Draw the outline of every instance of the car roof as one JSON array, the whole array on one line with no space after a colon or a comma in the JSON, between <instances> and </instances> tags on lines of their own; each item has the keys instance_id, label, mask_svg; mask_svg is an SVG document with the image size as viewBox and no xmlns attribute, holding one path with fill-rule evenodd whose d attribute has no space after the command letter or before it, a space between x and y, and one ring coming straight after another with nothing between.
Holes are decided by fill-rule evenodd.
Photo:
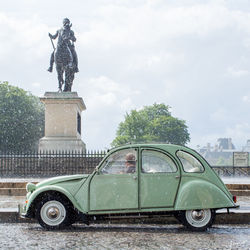
<instances>
[{"instance_id":1,"label":"car roof","mask_svg":"<svg viewBox=\"0 0 250 250\"><path fill-rule=\"evenodd\" d=\"M179 150L183 150L191 152L195 152L194 150L185 146L177 145L173 144L155 143L139 143L137 144L128 144L117 147L110 149L110 151L115 151L117 150L131 148L135 147L144 148L142 147L151 148L155 148L162 149L164 150L173 152Z\"/></svg>"}]
</instances>

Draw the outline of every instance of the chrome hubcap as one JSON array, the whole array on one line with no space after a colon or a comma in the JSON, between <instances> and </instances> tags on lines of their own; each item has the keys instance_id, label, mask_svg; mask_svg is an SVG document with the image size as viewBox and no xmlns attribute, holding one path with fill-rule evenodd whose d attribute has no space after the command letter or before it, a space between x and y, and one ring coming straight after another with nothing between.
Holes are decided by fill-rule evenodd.
<instances>
[{"instance_id":1,"label":"chrome hubcap","mask_svg":"<svg viewBox=\"0 0 250 250\"><path fill-rule=\"evenodd\" d=\"M192 218L195 220L202 220L203 219L205 215L204 210L193 210L191 214Z\"/></svg>"},{"instance_id":2,"label":"chrome hubcap","mask_svg":"<svg viewBox=\"0 0 250 250\"><path fill-rule=\"evenodd\" d=\"M64 221L66 214L66 210L64 206L61 202L54 200L53 201L49 201L44 204L41 209L40 214L41 218L43 221L45 223L50 226L55 226L59 225Z\"/></svg>"},{"instance_id":3,"label":"chrome hubcap","mask_svg":"<svg viewBox=\"0 0 250 250\"><path fill-rule=\"evenodd\" d=\"M199 228L202 227L206 226L209 223L212 216L211 211L210 209L204 209L202 210L189 210L185 212L186 219L187 221L191 226Z\"/></svg>"},{"instance_id":4,"label":"chrome hubcap","mask_svg":"<svg viewBox=\"0 0 250 250\"><path fill-rule=\"evenodd\" d=\"M48 209L47 214L48 218L53 219L57 218L59 214L59 209L56 207L52 207Z\"/></svg>"}]
</instances>

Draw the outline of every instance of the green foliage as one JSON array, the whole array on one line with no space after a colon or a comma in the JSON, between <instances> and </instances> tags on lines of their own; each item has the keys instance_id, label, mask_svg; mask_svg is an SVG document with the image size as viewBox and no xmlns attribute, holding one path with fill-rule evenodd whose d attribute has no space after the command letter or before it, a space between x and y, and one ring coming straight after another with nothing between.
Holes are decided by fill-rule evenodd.
<instances>
[{"instance_id":1,"label":"green foliage","mask_svg":"<svg viewBox=\"0 0 250 250\"><path fill-rule=\"evenodd\" d=\"M36 148L39 138L43 137L44 131L44 108L39 99L39 98L34 96L22 89L14 86L9 85L8 82L0 82L0 150L4 151L5 150L16 152L17 151L25 151L37 149Z\"/></svg>"},{"instance_id":2,"label":"green foliage","mask_svg":"<svg viewBox=\"0 0 250 250\"><path fill-rule=\"evenodd\" d=\"M120 123L116 135L116 137L111 144L113 146L117 146L122 145L128 143L146 143L144 142L168 143L184 145L190 140L189 134L184 120L180 120L177 118L171 116L169 109L170 107L163 104L154 104L151 106L146 106L141 110L137 111L133 110L125 115L125 121Z\"/></svg>"}]
</instances>

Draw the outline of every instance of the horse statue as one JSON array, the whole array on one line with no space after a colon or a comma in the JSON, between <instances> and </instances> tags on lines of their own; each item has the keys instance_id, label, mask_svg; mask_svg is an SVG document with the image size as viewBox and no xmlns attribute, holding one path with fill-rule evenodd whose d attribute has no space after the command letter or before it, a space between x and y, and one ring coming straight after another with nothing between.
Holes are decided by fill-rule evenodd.
<instances>
[{"instance_id":1,"label":"horse statue","mask_svg":"<svg viewBox=\"0 0 250 250\"><path fill-rule=\"evenodd\" d=\"M78 62L77 55L74 48L74 43L76 40L74 33L71 29L72 23L71 25L69 19L65 18L63 21L63 28L57 31L55 35L51 35L49 32L49 36L54 50L51 56L50 62L50 66L48 70L49 72L53 72L53 63L55 62L58 78L58 84L59 92L62 92L62 87L64 83L64 92L70 92L73 84L74 76L78 71ZM58 41L56 49L52 40L57 38L58 36Z\"/></svg>"},{"instance_id":2,"label":"horse statue","mask_svg":"<svg viewBox=\"0 0 250 250\"><path fill-rule=\"evenodd\" d=\"M62 87L65 83L63 92L71 91L72 86L74 78L75 70L74 72L73 58L72 53L71 53L69 48L65 42L64 42L59 46L57 46L57 48L55 52L55 61L57 73L58 77L59 91L62 91Z\"/></svg>"}]
</instances>

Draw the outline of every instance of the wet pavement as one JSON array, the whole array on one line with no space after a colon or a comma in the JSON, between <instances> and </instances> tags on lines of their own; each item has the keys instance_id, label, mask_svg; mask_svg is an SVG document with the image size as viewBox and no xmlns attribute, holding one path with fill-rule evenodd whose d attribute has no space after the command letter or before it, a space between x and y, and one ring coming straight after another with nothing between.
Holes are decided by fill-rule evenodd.
<instances>
[{"instance_id":1,"label":"wet pavement","mask_svg":"<svg viewBox=\"0 0 250 250\"><path fill-rule=\"evenodd\" d=\"M250 179L247 175L247 177L221 177L222 181L226 184L250 184Z\"/></svg>"},{"instance_id":2,"label":"wet pavement","mask_svg":"<svg viewBox=\"0 0 250 250\"><path fill-rule=\"evenodd\" d=\"M76 225L67 230L61 231L45 231L39 225L21 223L23 224L0 224L0 248L3 249L250 249L250 225L239 225L215 226L211 228L206 232L199 233L191 232L179 225L169 225L165 226L153 225L95 225L88 226L82 225Z\"/></svg>"}]
</instances>

